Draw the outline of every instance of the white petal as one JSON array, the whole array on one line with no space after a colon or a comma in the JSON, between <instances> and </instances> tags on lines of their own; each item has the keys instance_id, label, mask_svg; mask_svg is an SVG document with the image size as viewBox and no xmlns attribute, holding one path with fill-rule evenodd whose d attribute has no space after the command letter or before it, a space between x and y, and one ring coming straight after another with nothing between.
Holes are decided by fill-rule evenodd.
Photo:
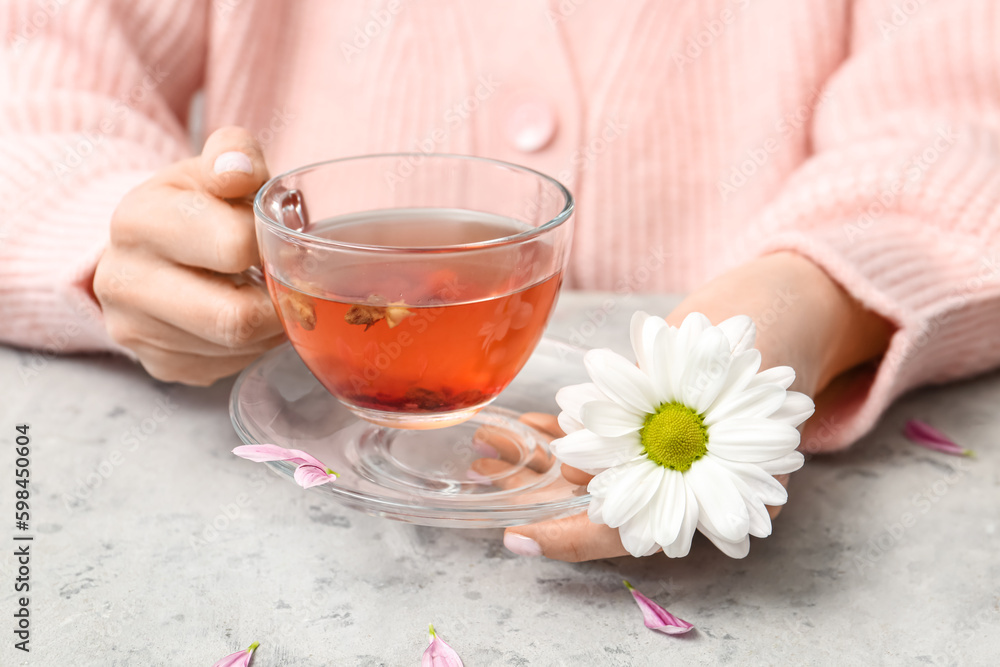
<instances>
[{"instance_id":1,"label":"white petal","mask_svg":"<svg viewBox=\"0 0 1000 667\"><path fill-rule=\"evenodd\" d=\"M746 504L750 520L748 533L752 536L762 538L769 536L772 531L772 526L770 516L763 500L739 474L733 476L733 482L743 497ZM729 467L737 465L753 465L751 464L736 464L716 459L719 463Z\"/></svg>"},{"instance_id":2,"label":"white petal","mask_svg":"<svg viewBox=\"0 0 1000 667\"><path fill-rule=\"evenodd\" d=\"M724 334L715 327L706 330L689 353L686 362L686 367L680 378L680 386L673 387L675 395L681 397L681 402L700 413L708 409L715 400L728 379L728 374L731 363L729 344Z\"/></svg>"},{"instance_id":3,"label":"white petal","mask_svg":"<svg viewBox=\"0 0 1000 667\"><path fill-rule=\"evenodd\" d=\"M729 541L736 541L747 535L749 527L749 517L745 502L731 479L731 474L710 458L704 457L694 463L685 474L685 480L695 493L700 509L700 521L709 527L721 537Z\"/></svg>"},{"instance_id":4,"label":"white petal","mask_svg":"<svg viewBox=\"0 0 1000 667\"><path fill-rule=\"evenodd\" d=\"M779 385L786 389L791 385L795 378L795 372L790 366L777 366L760 372L754 377L748 385L748 387L757 386L768 383L774 383Z\"/></svg>"},{"instance_id":5,"label":"white petal","mask_svg":"<svg viewBox=\"0 0 1000 667\"><path fill-rule=\"evenodd\" d=\"M557 421L564 433L570 434L583 429L584 428L583 424L567 412L563 411L558 414Z\"/></svg>"},{"instance_id":6,"label":"white petal","mask_svg":"<svg viewBox=\"0 0 1000 667\"><path fill-rule=\"evenodd\" d=\"M585 355L584 362L589 375L597 386L607 397L625 408L642 413L653 413L658 405L652 385L647 375L623 357L607 349L589 350Z\"/></svg>"},{"instance_id":7,"label":"white petal","mask_svg":"<svg viewBox=\"0 0 1000 667\"><path fill-rule=\"evenodd\" d=\"M652 526L653 536L658 544L665 545L673 543L677 538L684 517L685 501L685 485L682 473L668 469L664 469L664 478L657 494L650 502L650 522Z\"/></svg>"},{"instance_id":8,"label":"white petal","mask_svg":"<svg viewBox=\"0 0 1000 667\"><path fill-rule=\"evenodd\" d=\"M584 383L582 384L566 386L558 390L555 397L556 402L563 411L567 412L578 421L580 420L580 409L585 403L596 400L607 400L607 397L592 383Z\"/></svg>"},{"instance_id":9,"label":"white petal","mask_svg":"<svg viewBox=\"0 0 1000 667\"><path fill-rule=\"evenodd\" d=\"M743 418L734 418L719 422L708 428L709 441L706 446L710 452L717 456L734 461L755 463L780 457L794 450L799 444L800 434L794 427L765 419Z\"/></svg>"},{"instance_id":10,"label":"white petal","mask_svg":"<svg viewBox=\"0 0 1000 667\"><path fill-rule=\"evenodd\" d=\"M586 428L601 436L610 437L617 437L638 431L643 427L644 416L637 415L634 411L628 410L611 401L601 400L588 402L581 409L581 420Z\"/></svg>"},{"instance_id":11,"label":"white petal","mask_svg":"<svg viewBox=\"0 0 1000 667\"><path fill-rule=\"evenodd\" d=\"M758 498L752 496L748 498L744 495L747 500L747 507L750 518L749 535L760 538L768 537L772 531L772 526L769 513L763 502ZM743 493L742 487L740 492ZM737 486L740 487L738 482Z\"/></svg>"},{"instance_id":12,"label":"white petal","mask_svg":"<svg viewBox=\"0 0 1000 667\"><path fill-rule=\"evenodd\" d=\"M638 514L619 528L619 536L625 549L634 557L641 557L654 554L658 547L653 537L652 526L650 520L650 510L649 506L644 506Z\"/></svg>"},{"instance_id":13,"label":"white petal","mask_svg":"<svg viewBox=\"0 0 1000 667\"><path fill-rule=\"evenodd\" d=\"M712 327L710 320L703 314L699 312L692 312L686 316L679 328L679 332L678 339L685 353L691 350L704 331Z\"/></svg>"},{"instance_id":14,"label":"white petal","mask_svg":"<svg viewBox=\"0 0 1000 667\"><path fill-rule=\"evenodd\" d=\"M656 392L660 405L674 401L676 397L673 390L671 368L674 361L674 350L676 345L677 329L668 325L658 329L650 352L648 374ZM680 370L684 370L682 365Z\"/></svg>"},{"instance_id":15,"label":"white petal","mask_svg":"<svg viewBox=\"0 0 1000 667\"><path fill-rule=\"evenodd\" d=\"M688 315L675 335L673 348L671 352L671 359L668 365L671 389L674 397L682 397L682 376L689 363L689 354L705 329L710 328L711 324L703 314L695 312Z\"/></svg>"},{"instance_id":16,"label":"white petal","mask_svg":"<svg viewBox=\"0 0 1000 667\"><path fill-rule=\"evenodd\" d=\"M580 430L553 441L550 446L550 451L562 462L585 471L589 471L610 468L634 459L642 453L642 448L638 437L634 435L615 438L608 438L597 435L587 430Z\"/></svg>"},{"instance_id":17,"label":"white petal","mask_svg":"<svg viewBox=\"0 0 1000 667\"><path fill-rule=\"evenodd\" d=\"M671 558L685 557L689 553L694 533L697 527L700 510L693 491L685 481L683 485L684 491L684 514L680 529L676 540L669 544L662 544L665 554Z\"/></svg>"},{"instance_id":18,"label":"white petal","mask_svg":"<svg viewBox=\"0 0 1000 667\"><path fill-rule=\"evenodd\" d=\"M603 517L603 506L604 502L603 498L592 495L588 509L588 517L591 522L598 524L606 524L606 523Z\"/></svg>"},{"instance_id":19,"label":"white petal","mask_svg":"<svg viewBox=\"0 0 1000 667\"><path fill-rule=\"evenodd\" d=\"M797 451L793 451L781 457L765 461L754 463L765 472L772 475L787 474L795 471L801 468L804 463L804 457L802 453Z\"/></svg>"},{"instance_id":20,"label":"white petal","mask_svg":"<svg viewBox=\"0 0 1000 667\"><path fill-rule=\"evenodd\" d=\"M732 355L736 355L753 348L755 342L756 332L756 327L752 319L745 315L737 315L721 322L717 326L726 336L730 344Z\"/></svg>"},{"instance_id":21,"label":"white petal","mask_svg":"<svg viewBox=\"0 0 1000 667\"><path fill-rule=\"evenodd\" d=\"M753 491L741 477L735 475L734 482L746 502L750 519L749 534L756 537L763 538L769 536L772 531L772 526L770 516L764 502Z\"/></svg>"},{"instance_id":22,"label":"white petal","mask_svg":"<svg viewBox=\"0 0 1000 667\"><path fill-rule=\"evenodd\" d=\"M786 391L784 402L779 409L769 416L771 419L794 426L797 426L810 417L815 411L815 406L811 398L805 394L793 391Z\"/></svg>"},{"instance_id":23,"label":"white petal","mask_svg":"<svg viewBox=\"0 0 1000 667\"><path fill-rule=\"evenodd\" d=\"M752 349L734 357L731 364L725 385L713 405L709 407L709 411L717 405L744 390L754 378L760 366L761 356L759 351Z\"/></svg>"},{"instance_id":24,"label":"white petal","mask_svg":"<svg viewBox=\"0 0 1000 667\"><path fill-rule=\"evenodd\" d=\"M637 363L640 368L645 370L647 362L646 355L646 349L643 343L642 336L642 332L644 324L651 316L647 313L643 311L634 312L630 322L630 339Z\"/></svg>"},{"instance_id":25,"label":"white petal","mask_svg":"<svg viewBox=\"0 0 1000 667\"><path fill-rule=\"evenodd\" d=\"M645 320L642 330L642 340L645 350L645 355L648 361L651 355L651 350L660 331L665 330L677 330L673 327L669 326L662 317L652 316Z\"/></svg>"},{"instance_id":26,"label":"white petal","mask_svg":"<svg viewBox=\"0 0 1000 667\"><path fill-rule=\"evenodd\" d=\"M649 372L652 359L652 350L657 333L662 329L669 328L663 318L652 316L642 311L638 311L632 315L630 330L631 343L639 366L644 371Z\"/></svg>"},{"instance_id":27,"label":"white petal","mask_svg":"<svg viewBox=\"0 0 1000 667\"><path fill-rule=\"evenodd\" d=\"M682 395L681 388L683 387L681 378L687 367L688 360L687 347L687 343L681 341L679 331L673 335L673 344L669 352L669 356L666 361L662 365L666 367L670 393L674 400L678 400ZM660 365L659 359L656 364Z\"/></svg>"},{"instance_id":28,"label":"white petal","mask_svg":"<svg viewBox=\"0 0 1000 667\"><path fill-rule=\"evenodd\" d=\"M709 455L715 462L723 466L744 484L754 496L759 498L765 504L774 506L786 504L788 495L785 487L772 476L764 471L756 464L729 461Z\"/></svg>"},{"instance_id":29,"label":"white petal","mask_svg":"<svg viewBox=\"0 0 1000 667\"><path fill-rule=\"evenodd\" d=\"M612 528L620 527L632 518L645 507L657 491L663 478L663 467L647 460L645 464L635 466L615 480L604 493L604 505L602 510L605 521Z\"/></svg>"},{"instance_id":30,"label":"white petal","mask_svg":"<svg viewBox=\"0 0 1000 667\"><path fill-rule=\"evenodd\" d=\"M631 470L635 468L649 463L648 459L641 457L627 462L608 469L596 475L588 484L587 491L593 496L598 498L605 499L608 491L615 483L622 476Z\"/></svg>"},{"instance_id":31,"label":"white petal","mask_svg":"<svg viewBox=\"0 0 1000 667\"><path fill-rule=\"evenodd\" d=\"M720 536L707 529L704 525L699 525L699 530L707 537L726 555L732 558L741 559L747 556L749 552L749 536L745 536L740 540L733 542L725 540Z\"/></svg>"},{"instance_id":32,"label":"white petal","mask_svg":"<svg viewBox=\"0 0 1000 667\"><path fill-rule=\"evenodd\" d=\"M786 399L786 391L776 384L767 384L740 392L711 407L705 415L704 422L708 426L728 418L737 417L754 417L761 418L770 416L782 406Z\"/></svg>"}]
</instances>

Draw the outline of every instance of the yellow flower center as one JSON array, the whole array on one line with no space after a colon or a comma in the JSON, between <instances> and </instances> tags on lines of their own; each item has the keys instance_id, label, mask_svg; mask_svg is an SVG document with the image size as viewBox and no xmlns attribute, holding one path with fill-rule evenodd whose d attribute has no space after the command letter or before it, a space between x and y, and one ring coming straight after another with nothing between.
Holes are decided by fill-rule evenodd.
<instances>
[{"instance_id":1,"label":"yellow flower center","mask_svg":"<svg viewBox=\"0 0 1000 667\"><path fill-rule=\"evenodd\" d=\"M640 432L641 443L649 459L664 467L681 472L687 471L693 463L704 456L707 452L708 434L701 415L683 404L673 402L661 405L654 414L648 415Z\"/></svg>"}]
</instances>

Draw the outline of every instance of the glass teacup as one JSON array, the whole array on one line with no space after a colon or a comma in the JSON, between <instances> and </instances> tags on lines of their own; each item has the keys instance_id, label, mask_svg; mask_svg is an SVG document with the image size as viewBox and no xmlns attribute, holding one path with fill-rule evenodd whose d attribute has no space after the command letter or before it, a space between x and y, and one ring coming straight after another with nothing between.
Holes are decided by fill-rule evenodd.
<instances>
[{"instance_id":1,"label":"glass teacup","mask_svg":"<svg viewBox=\"0 0 1000 667\"><path fill-rule=\"evenodd\" d=\"M558 295L570 245L573 198L562 184L532 169L488 159L449 155L391 154L333 160L290 171L271 180L259 192L254 203L258 239L267 285L290 342L315 378L356 415L377 425L406 429L438 428L466 421L495 399L519 372L539 342Z\"/></svg>"}]
</instances>

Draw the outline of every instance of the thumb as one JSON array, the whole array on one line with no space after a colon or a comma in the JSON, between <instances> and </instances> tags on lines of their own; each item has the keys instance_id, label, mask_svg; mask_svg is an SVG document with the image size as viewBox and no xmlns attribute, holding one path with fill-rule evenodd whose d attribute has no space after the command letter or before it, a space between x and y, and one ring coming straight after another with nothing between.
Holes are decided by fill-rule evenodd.
<instances>
[{"instance_id":1,"label":"thumb","mask_svg":"<svg viewBox=\"0 0 1000 667\"><path fill-rule=\"evenodd\" d=\"M544 521L538 523L507 528L504 535L504 545L513 553L523 556L544 556L550 559L572 562L577 562L629 555L622 543L618 529L592 523L586 511L569 517Z\"/></svg>"},{"instance_id":2,"label":"thumb","mask_svg":"<svg viewBox=\"0 0 1000 667\"><path fill-rule=\"evenodd\" d=\"M208 137L200 158L201 182L206 191L213 196L224 199L238 199L252 197L261 186L270 178L260 144L246 129L238 127L225 127L217 130Z\"/></svg>"}]
</instances>

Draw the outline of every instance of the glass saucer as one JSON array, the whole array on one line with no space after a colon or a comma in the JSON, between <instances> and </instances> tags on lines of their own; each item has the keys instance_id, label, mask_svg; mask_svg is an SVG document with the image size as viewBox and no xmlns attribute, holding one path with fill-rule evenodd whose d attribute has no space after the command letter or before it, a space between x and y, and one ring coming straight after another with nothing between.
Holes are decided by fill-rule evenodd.
<instances>
[{"instance_id":1,"label":"glass saucer","mask_svg":"<svg viewBox=\"0 0 1000 667\"><path fill-rule=\"evenodd\" d=\"M245 444L270 444L304 450L340 474L339 480L311 488L348 506L370 514L417 524L452 527L487 528L520 525L577 513L585 509L590 500L585 488L570 484L561 476L558 462L550 466L547 440L542 433L516 420L523 412L559 413L553 396L560 387L589 381L583 366L583 349L551 338L543 338L526 366L495 402L464 424L433 430L395 430L376 426L355 417L316 380L288 343L269 351L242 372L232 390L230 412L236 432ZM491 443L503 443L505 465L494 464L499 471L486 476L468 472L470 464L482 454L483 426L488 427ZM267 463L291 482L295 466L285 462Z\"/></svg>"}]
</instances>

